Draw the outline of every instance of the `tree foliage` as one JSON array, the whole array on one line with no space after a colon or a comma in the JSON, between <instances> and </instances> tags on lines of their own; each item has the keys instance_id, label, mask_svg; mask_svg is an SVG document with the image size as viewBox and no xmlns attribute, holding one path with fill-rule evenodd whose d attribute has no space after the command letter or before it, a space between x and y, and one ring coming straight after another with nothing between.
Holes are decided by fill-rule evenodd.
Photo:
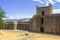
<instances>
[{"instance_id":1,"label":"tree foliage","mask_svg":"<svg viewBox=\"0 0 60 40\"><path fill-rule=\"evenodd\" d=\"M3 20L4 17L5 19L5 13L7 12L3 12L5 11L0 7L0 27L3 27L5 24Z\"/></svg>"}]
</instances>

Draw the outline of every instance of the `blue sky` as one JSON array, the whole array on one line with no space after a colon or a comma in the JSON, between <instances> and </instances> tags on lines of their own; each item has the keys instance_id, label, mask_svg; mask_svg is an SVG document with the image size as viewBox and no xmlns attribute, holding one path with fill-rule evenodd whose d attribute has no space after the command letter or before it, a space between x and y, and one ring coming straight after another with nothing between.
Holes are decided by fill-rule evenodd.
<instances>
[{"instance_id":1,"label":"blue sky","mask_svg":"<svg viewBox=\"0 0 60 40\"><path fill-rule=\"evenodd\" d=\"M9 19L17 19L26 18L30 18L34 15L36 14L36 10L34 9L36 9L36 5L41 6L47 6L49 2L50 3L53 5L53 9L54 11L52 12L57 13L57 12L60 13L60 0L0 0L0 6L5 10L6 14L7 17L8 15Z\"/></svg>"}]
</instances>

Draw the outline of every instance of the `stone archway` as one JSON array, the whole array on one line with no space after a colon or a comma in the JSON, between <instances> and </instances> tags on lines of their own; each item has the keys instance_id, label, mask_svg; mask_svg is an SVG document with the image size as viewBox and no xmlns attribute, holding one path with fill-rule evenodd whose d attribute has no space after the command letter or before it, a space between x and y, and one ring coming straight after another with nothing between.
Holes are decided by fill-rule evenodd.
<instances>
[{"instance_id":1,"label":"stone archway","mask_svg":"<svg viewBox=\"0 0 60 40\"><path fill-rule=\"evenodd\" d=\"M40 29L40 32L44 32L44 28L42 26Z\"/></svg>"}]
</instances>

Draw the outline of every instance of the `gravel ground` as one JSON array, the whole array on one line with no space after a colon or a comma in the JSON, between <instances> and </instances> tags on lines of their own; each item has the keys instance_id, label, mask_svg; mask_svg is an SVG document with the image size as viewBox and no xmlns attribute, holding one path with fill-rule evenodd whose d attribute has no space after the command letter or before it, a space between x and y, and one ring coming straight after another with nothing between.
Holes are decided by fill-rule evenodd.
<instances>
[{"instance_id":1,"label":"gravel ground","mask_svg":"<svg viewBox=\"0 0 60 40\"><path fill-rule=\"evenodd\" d=\"M47 34L37 33L32 33L27 31L19 30L0 30L0 40L60 40L60 36Z\"/></svg>"}]
</instances>

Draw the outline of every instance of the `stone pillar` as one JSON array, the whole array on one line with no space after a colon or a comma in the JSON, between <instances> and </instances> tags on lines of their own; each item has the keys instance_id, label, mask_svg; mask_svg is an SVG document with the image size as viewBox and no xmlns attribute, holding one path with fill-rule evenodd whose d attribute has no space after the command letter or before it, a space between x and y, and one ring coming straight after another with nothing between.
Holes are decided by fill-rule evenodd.
<instances>
[{"instance_id":1,"label":"stone pillar","mask_svg":"<svg viewBox=\"0 0 60 40\"><path fill-rule=\"evenodd\" d=\"M17 21L15 19L14 24L14 30L17 30Z\"/></svg>"}]
</instances>

